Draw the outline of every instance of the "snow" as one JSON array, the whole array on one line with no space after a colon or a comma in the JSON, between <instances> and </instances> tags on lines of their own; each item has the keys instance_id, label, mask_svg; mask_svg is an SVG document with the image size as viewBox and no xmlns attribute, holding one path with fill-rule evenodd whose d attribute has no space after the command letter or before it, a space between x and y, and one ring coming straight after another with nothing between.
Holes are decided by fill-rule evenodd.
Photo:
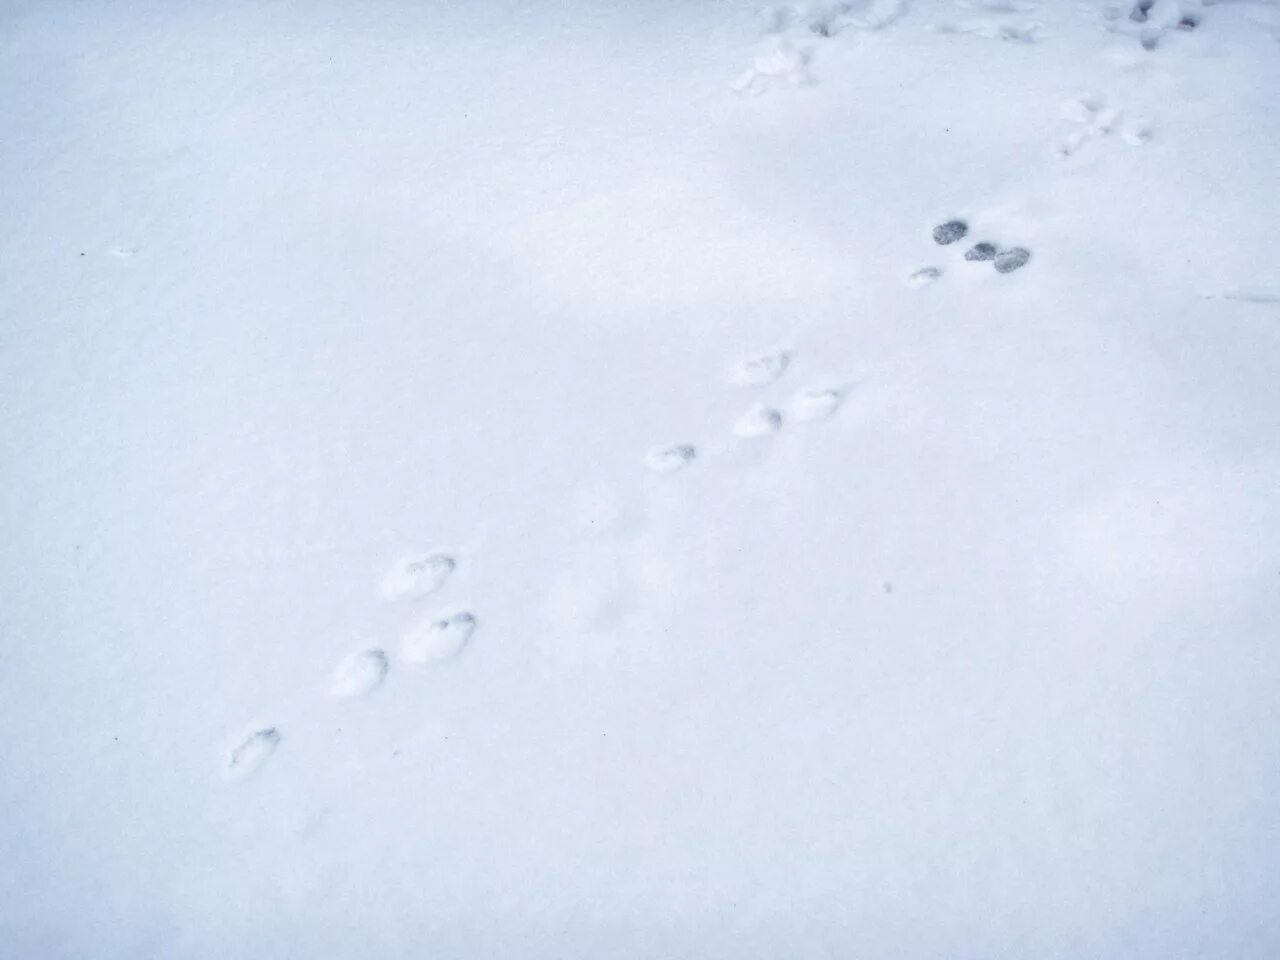
<instances>
[{"instance_id":1,"label":"snow","mask_svg":"<svg viewBox=\"0 0 1280 960\"><path fill-rule=\"evenodd\" d=\"M1280 954L1277 743L1280 729L1280 342L1279 5L1261 0L812 2L763 9L745 0L453 4L39 1L0 10L0 530L0 634L8 661L0 680L0 954L17 958L815 957L1270 958ZM941 246L932 231L954 219L966 236Z\"/></svg>"}]
</instances>

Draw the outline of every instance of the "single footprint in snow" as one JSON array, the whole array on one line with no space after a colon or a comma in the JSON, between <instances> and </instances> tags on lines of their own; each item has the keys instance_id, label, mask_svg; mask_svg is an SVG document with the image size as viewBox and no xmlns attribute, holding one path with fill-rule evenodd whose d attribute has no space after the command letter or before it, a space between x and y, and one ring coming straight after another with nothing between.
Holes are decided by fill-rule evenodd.
<instances>
[{"instance_id":1,"label":"single footprint in snow","mask_svg":"<svg viewBox=\"0 0 1280 960\"><path fill-rule=\"evenodd\" d=\"M831 38L841 32L846 25L842 17L843 11L836 7L831 8L820 8L812 12L807 21L808 29L813 33L824 38Z\"/></svg>"},{"instance_id":2,"label":"single footprint in snow","mask_svg":"<svg viewBox=\"0 0 1280 960\"><path fill-rule=\"evenodd\" d=\"M451 556L440 553L406 556L396 563L385 575L380 588L380 595L387 600L414 599L425 597L439 590L455 569L457 563Z\"/></svg>"},{"instance_id":3,"label":"single footprint in snow","mask_svg":"<svg viewBox=\"0 0 1280 960\"><path fill-rule=\"evenodd\" d=\"M462 612L444 618L428 619L405 635L402 645L401 654L403 660L409 664L428 665L448 661L458 656L468 644L477 626L476 618L471 612Z\"/></svg>"},{"instance_id":4,"label":"single footprint in snow","mask_svg":"<svg viewBox=\"0 0 1280 960\"><path fill-rule=\"evenodd\" d=\"M1020 247L1013 247L999 252L994 259L994 264L996 271L1003 274L1010 273L1019 269L1027 264L1031 256L1030 250Z\"/></svg>"},{"instance_id":5,"label":"single footprint in snow","mask_svg":"<svg viewBox=\"0 0 1280 960\"><path fill-rule=\"evenodd\" d=\"M913 288L920 288L931 284L940 278L943 273L942 269L934 266L928 266L919 269L911 273L906 279L906 283Z\"/></svg>"},{"instance_id":6,"label":"single footprint in snow","mask_svg":"<svg viewBox=\"0 0 1280 960\"><path fill-rule=\"evenodd\" d=\"M734 424L732 432L738 437L750 439L765 437L774 434L781 428L783 420L781 413L776 409L762 405L755 405L749 410Z\"/></svg>"},{"instance_id":7,"label":"single footprint in snow","mask_svg":"<svg viewBox=\"0 0 1280 960\"><path fill-rule=\"evenodd\" d=\"M1091 131L1099 135L1108 135L1113 131L1122 115L1122 110L1118 108L1109 108L1098 111L1091 127Z\"/></svg>"},{"instance_id":8,"label":"single footprint in snow","mask_svg":"<svg viewBox=\"0 0 1280 960\"><path fill-rule=\"evenodd\" d=\"M788 406L788 415L791 420L799 422L811 422L825 420L833 416L843 404L845 394L843 390L836 388L806 387L798 391L792 398Z\"/></svg>"},{"instance_id":9,"label":"single footprint in snow","mask_svg":"<svg viewBox=\"0 0 1280 960\"><path fill-rule=\"evenodd\" d=\"M994 244L987 242L979 242L967 251L964 256L966 261L984 261L995 260L997 253L997 249Z\"/></svg>"},{"instance_id":10,"label":"single footprint in snow","mask_svg":"<svg viewBox=\"0 0 1280 960\"><path fill-rule=\"evenodd\" d=\"M349 698L367 695L379 687L385 680L389 667L388 657L383 650L374 648L359 651L350 655L338 664L333 673L330 686L330 695L336 698Z\"/></svg>"},{"instance_id":11,"label":"single footprint in snow","mask_svg":"<svg viewBox=\"0 0 1280 960\"><path fill-rule=\"evenodd\" d=\"M792 359L792 352L788 350L778 350L750 358L739 363L730 376L731 382L739 386L756 387L764 386L777 380L785 373Z\"/></svg>"},{"instance_id":12,"label":"single footprint in snow","mask_svg":"<svg viewBox=\"0 0 1280 960\"><path fill-rule=\"evenodd\" d=\"M1053 154L1061 159L1065 159L1075 154L1091 139L1084 130L1073 130L1062 137L1053 145Z\"/></svg>"},{"instance_id":13,"label":"single footprint in snow","mask_svg":"<svg viewBox=\"0 0 1280 960\"><path fill-rule=\"evenodd\" d=\"M690 444L672 444L651 449L646 457L646 465L652 470L659 473L671 473L682 469L692 463L698 454L696 448Z\"/></svg>"},{"instance_id":14,"label":"single footprint in snow","mask_svg":"<svg viewBox=\"0 0 1280 960\"><path fill-rule=\"evenodd\" d=\"M247 737L232 749L227 758L224 773L227 779L242 780L251 776L259 770L276 750L282 738L278 728L269 727L258 730Z\"/></svg>"},{"instance_id":15,"label":"single footprint in snow","mask_svg":"<svg viewBox=\"0 0 1280 960\"><path fill-rule=\"evenodd\" d=\"M1154 125L1149 119L1139 118L1128 122L1121 131L1120 136L1125 143L1133 147L1140 147L1149 141L1153 135Z\"/></svg>"},{"instance_id":16,"label":"single footprint in snow","mask_svg":"<svg viewBox=\"0 0 1280 960\"><path fill-rule=\"evenodd\" d=\"M968 225L964 220L954 219L933 227L932 236L935 242L940 245L948 245L964 238L968 232Z\"/></svg>"}]
</instances>

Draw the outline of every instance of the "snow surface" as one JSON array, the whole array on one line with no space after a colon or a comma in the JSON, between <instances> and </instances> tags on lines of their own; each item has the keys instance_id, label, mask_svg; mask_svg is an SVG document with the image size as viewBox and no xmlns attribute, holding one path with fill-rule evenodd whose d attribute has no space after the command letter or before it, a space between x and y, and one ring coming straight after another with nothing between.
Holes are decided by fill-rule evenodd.
<instances>
[{"instance_id":1,"label":"snow surface","mask_svg":"<svg viewBox=\"0 0 1280 960\"><path fill-rule=\"evenodd\" d=\"M1280 8L1274 2L877 0L761 8L743 1L10 2L0 7L0 575L0 730L0 955L17 958L1155 958L1280 957ZM1031 255L1007 274L963 254L977 241ZM931 231L954 219L967 236L940 246Z\"/></svg>"}]
</instances>

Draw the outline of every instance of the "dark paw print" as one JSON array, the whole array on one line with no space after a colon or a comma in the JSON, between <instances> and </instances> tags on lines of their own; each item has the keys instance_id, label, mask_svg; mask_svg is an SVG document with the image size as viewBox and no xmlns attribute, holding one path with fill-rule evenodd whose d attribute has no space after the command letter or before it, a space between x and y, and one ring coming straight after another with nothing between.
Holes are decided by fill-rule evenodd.
<instances>
[{"instance_id":1,"label":"dark paw print","mask_svg":"<svg viewBox=\"0 0 1280 960\"><path fill-rule=\"evenodd\" d=\"M1150 12L1154 5L1155 0L1140 0L1135 4L1130 13L1130 19L1135 22L1142 23L1147 21Z\"/></svg>"},{"instance_id":2,"label":"dark paw print","mask_svg":"<svg viewBox=\"0 0 1280 960\"><path fill-rule=\"evenodd\" d=\"M1027 264L1031 257L1031 252L1025 248L1019 247L1014 247L999 251L994 258L994 266L997 272L1004 274L1018 270Z\"/></svg>"},{"instance_id":3,"label":"dark paw print","mask_svg":"<svg viewBox=\"0 0 1280 960\"><path fill-rule=\"evenodd\" d=\"M976 243L964 253L964 260L971 262L992 262L997 272L1007 274L1022 268L1030 261L1031 253L1027 248L1017 246L1005 248L989 241L981 241ZM949 245L962 239L970 233L968 225L964 220L955 219L940 224L933 228L932 237L938 245ZM918 271L909 279L913 286L921 286L941 276L941 270L933 266Z\"/></svg>"},{"instance_id":4,"label":"dark paw print","mask_svg":"<svg viewBox=\"0 0 1280 960\"><path fill-rule=\"evenodd\" d=\"M933 229L932 234L934 241L940 245L947 245L963 239L968 234L968 225L962 220L951 220L937 226Z\"/></svg>"},{"instance_id":5,"label":"dark paw print","mask_svg":"<svg viewBox=\"0 0 1280 960\"><path fill-rule=\"evenodd\" d=\"M1137 38L1145 50L1153 51L1161 44L1163 34L1168 28L1168 20L1163 26L1150 19L1156 0L1138 0L1130 9L1128 19L1134 23L1144 25L1137 34ZM1179 31L1192 31L1202 24L1199 12L1183 12L1174 25Z\"/></svg>"},{"instance_id":6,"label":"dark paw print","mask_svg":"<svg viewBox=\"0 0 1280 960\"><path fill-rule=\"evenodd\" d=\"M832 20L828 17L817 17L809 24L809 28L812 33L823 38L831 38L836 34L837 30L833 25Z\"/></svg>"},{"instance_id":7,"label":"dark paw print","mask_svg":"<svg viewBox=\"0 0 1280 960\"><path fill-rule=\"evenodd\" d=\"M1031 258L1030 250L1022 247L1003 248L989 242L979 242L964 253L965 261L976 262L992 262L998 273L1011 273L1025 266Z\"/></svg>"}]
</instances>

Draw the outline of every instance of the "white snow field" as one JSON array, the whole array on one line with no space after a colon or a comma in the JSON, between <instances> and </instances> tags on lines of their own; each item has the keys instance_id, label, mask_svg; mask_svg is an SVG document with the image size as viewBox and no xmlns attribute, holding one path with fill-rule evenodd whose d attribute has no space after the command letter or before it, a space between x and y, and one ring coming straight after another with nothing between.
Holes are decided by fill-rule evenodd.
<instances>
[{"instance_id":1,"label":"white snow field","mask_svg":"<svg viewBox=\"0 0 1280 960\"><path fill-rule=\"evenodd\" d=\"M510 959L1275 960L1280 949L1280 5L1260 1L857 0L764 8L747 0L11 1L0 6L0 731L0 956L17 960Z\"/></svg>"}]
</instances>

